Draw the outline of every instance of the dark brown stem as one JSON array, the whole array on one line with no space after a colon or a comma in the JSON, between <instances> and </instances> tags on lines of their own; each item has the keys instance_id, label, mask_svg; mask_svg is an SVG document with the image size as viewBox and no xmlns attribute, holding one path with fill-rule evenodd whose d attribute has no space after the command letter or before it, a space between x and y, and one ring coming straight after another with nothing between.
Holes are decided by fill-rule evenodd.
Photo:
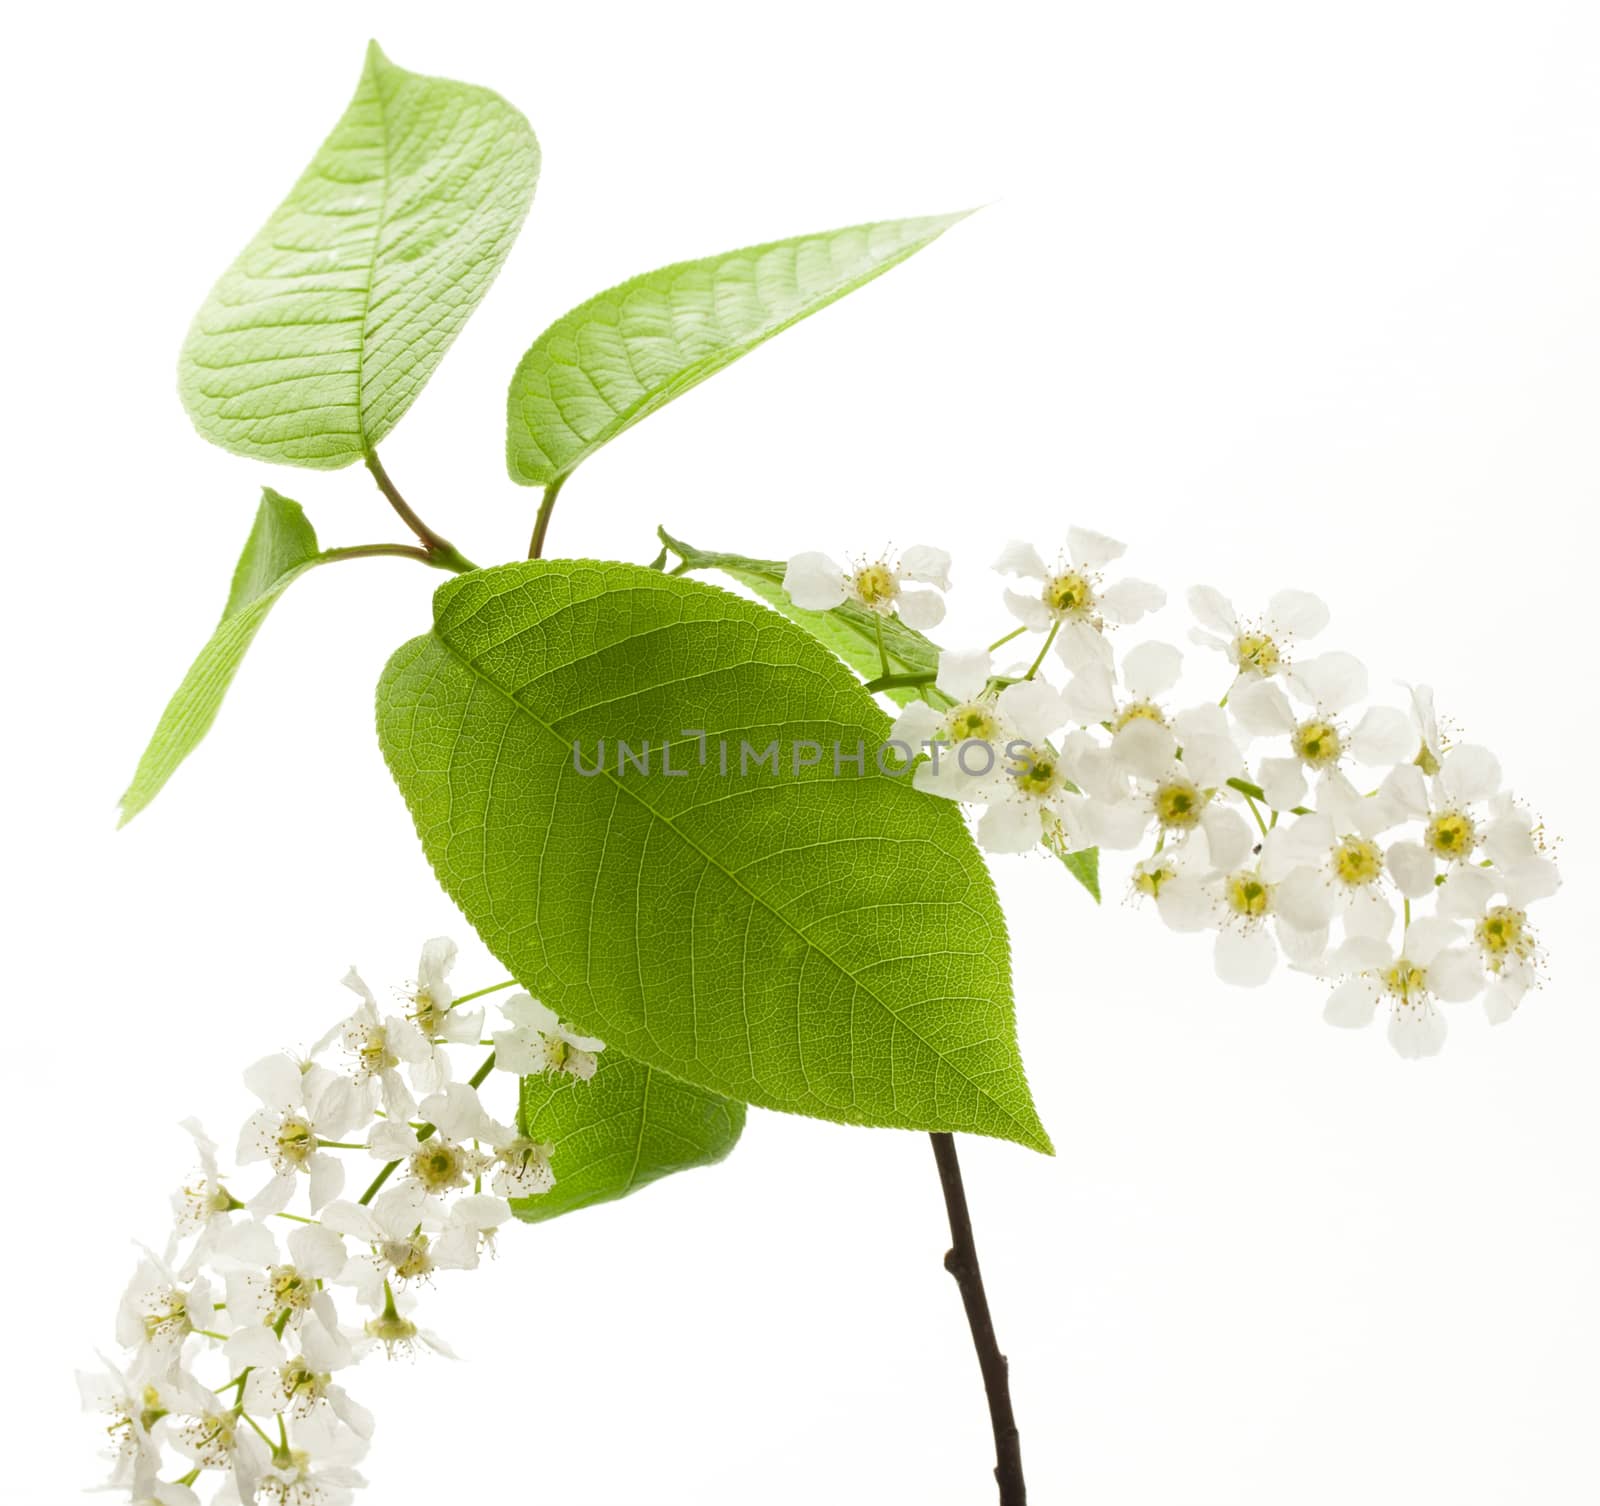
<instances>
[{"instance_id":1,"label":"dark brown stem","mask_svg":"<svg viewBox=\"0 0 1600 1506\"><path fill-rule=\"evenodd\" d=\"M365 463L382 493L399 516L415 534L433 563L444 569L459 573L476 569L475 565L441 535L434 532L408 504L388 475L375 449L366 452Z\"/></svg>"},{"instance_id":2,"label":"dark brown stem","mask_svg":"<svg viewBox=\"0 0 1600 1506\"><path fill-rule=\"evenodd\" d=\"M1008 1362L999 1349L983 1283L954 1137L948 1133L930 1134L948 1214L952 1243L943 1263L957 1283L962 1296L987 1395L996 1449L995 1478L998 1486L1000 1506L1026 1506L1026 1488L1021 1461L1020 1440L1009 1391Z\"/></svg>"}]
</instances>

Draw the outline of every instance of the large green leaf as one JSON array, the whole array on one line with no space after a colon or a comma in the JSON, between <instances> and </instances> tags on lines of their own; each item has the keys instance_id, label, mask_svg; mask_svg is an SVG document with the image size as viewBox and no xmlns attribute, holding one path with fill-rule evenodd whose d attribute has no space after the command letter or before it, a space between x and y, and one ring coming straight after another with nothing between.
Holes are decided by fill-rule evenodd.
<instances>
[{"instance_id":1,"label":"large green leaf","mask_svg":"<svg viewBox=\"0 0 1600 1506\"><path fill-rule=\"evenodd\" d=\"M439 879L510 972L560 1013L635 1059L729 1098L846 1122L980 1132L1047 1149L1016 1051L1006 931L989 876L957 809L874 767L889 722L840 661L784 617L716 588L631 565L532 561L456 578L435 594L435 627L394 654L378 687L379 739ZM670 740L674 776L633 774L577 772L574 744L591 763L600 738L615 757L616 741ZM791 778L794 759L806 743L865 747L865 772L824 762ZM780 743L779 773L738 769L743 742L759 750ZM708 759L698 763L699 740L679 729L704 729ZM730 774L720 775L719 741L730 744Z\"/></svg>"},{"instance_id":2,"label":"large green leaf","mask_svg":"<svg viewBox=\"0 0 1600 1506\"><path fill-rule=\"evenodd\" d=\"M599 1055L595 1076L586 1083L566 1074L552 1073L522 1078L519 1123L529 1138L552 1145L557 1184L539 1197L513 1200L512 1209L522 1220L537 1222L590 1205L623 1197L666 1175L718 1162L730 1152L743 1130L746 1105L700 1089L628 1058L610 1046Z\"/></svg>"},{"instance_id":3,"label":"large green leaf","mask_svg":"<svg viewBox=\"0 0 1600 1506\"><path fill-rule=\"evenodd\" d=\"M522 484L551 486L611 439L776 334L868 282L932 242L966 213L882 222L789 239L666 266L628 280L567 312L536 339L517 368L509 391L507 457L511 477Z\"/></svg>"},{"instance_id":4,"label":"large green leaf","mask_svg":"<svg viewBox=\"0 0 1600 1506\"><path fill-rule=\"evenodd\" d=\"M245 654L266 615L291 582L319 562L317 537L299 504L265 487L256 518L238 563L221 620L166 707L126 792L121 796L120 824L126 824L152 800L209 729Z\"/></svg>"},{"instance_id":5,"label":"large green leaf","mask_svg":"<svg viewBox=\"0 0 1600 1506\"><path fill-rule=\"evenodd\" d=\"M529 207L540 167L538 146L524 116L495 94L480 87L413 74L390 63L373 42L354 99L288 196L215 287L193 324L180 360L180 394L200 434L228 450L279 462L327 469L350 464L379 442L404 414L495 277Z\"/></svg>"},{"instance_id":6,"label":"large green leaf","mask_svg":"<svg viewBox=\"0 0 1600 1506\"><path fill-rule=\"evenodd\" d=\"M659 537L689 571L715 569L741 583L832 650L866 680L882 673L878 644L880 631L891 672L933 674L937 669L939 647L895 617L883 617L850 600L830 611L814 611L796 607L782 585L787 567L783 562L701 551L658 528ZM896 687L884 692L902 706L920 695L915 687ZM935 691L938 704L950 704Z\"/></svg>"}]
</instances>

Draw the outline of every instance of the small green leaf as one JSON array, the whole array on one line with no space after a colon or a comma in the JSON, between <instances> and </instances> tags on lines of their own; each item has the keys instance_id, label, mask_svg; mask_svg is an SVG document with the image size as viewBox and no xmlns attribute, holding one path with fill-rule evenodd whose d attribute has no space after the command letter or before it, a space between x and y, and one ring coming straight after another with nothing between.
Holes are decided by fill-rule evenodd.
<instances>
[{"instance_id":1,"label":"small green leaf","mask_svg":"<svg viewBox=\"0 0 1600 1506\"><path fill-rule=\"evenodd\" d=\"M585 1083L563 1073L522 1078L519 1125L531 1139L551 1144L556 1186L538 1197L512 1200L513 1211L527 1222L537 1222L587 1206L623 1197L662 1177L720 1161L730 1152L744 1129L746 1105L690 1085L626 1057L610 1046L599 1055L595 1076Z\"/></svg>"},{"instance_id":2,"label":"small green leaf","mask_svg":"<svg viewBox=\"0 0 1600 1506\"><path fill-rule=\"evenodd\" d=\"M509 391L507 457L511 479L526 485L552 486L608 441L778 333L880 275L932 242L965 213L876 223L770 243L667 266L630 279L566 313L536 339L517 368Z\"/></svg>"},{"instance_id":3,"label":"small green leaf","mask_svg":"<svg viewBox=\"0 0 1600 1506\"><path fill-rule=\"evenodd\" d=\"M291 582L319 562L317 537L299 504L265 487L256 517L237 566L222 619L167 706L121 802L120 825L124 825L150 803L211 726L242 659L268 611Z\"/></svg>"},{"instance_id":4,"label":"small green leaf","mask_svg":"<svg viewBox=\"0 0 1600 1506\"><path fill-rule=\"evenodd\" d=\"M658 527L658 535L689 571L716 569L743 584L838 655L865 679L875 678L882 672L877 640L880 630L892 673L936 673L939 648L924 635L902 623L898 617L882 617L851 601L828 611L811 611L795 606L782 586L786 570L785 562L750 558L734 554L705 552L674 538ZM895 687L884 693L901 706L919 697L915 687Z\"/></svg>"},{"instance_id":5,"label":"small green leaf","mask_svg":"<svg viewBox=\"0 0 1600 1506\"><path fill-rule=\"evenodd\" d=\"M1057 853L1066 868L1099 904L1102 898L1099 880L1099 852L1097 846L1069 852Z\"/></svg>"},{"instance_id":6,"label":"small green leaf","mask_svg":"<svg viewBox=\"0 0 1600 1506\"><path fill-rule=\"evenodd\" d=\"M525 117L490 90L398 69L372 43L354 99L295 187L213 290L191 328L180 361L180 394L201 435L234 452L288 464L334 469L359 459L389 432L409 407L497 273L529 208L539 170L539 148Z\"/></svg>"},{"instance_id":7,"label":"small green leaf","mask_svg":"<svg viewBox=\"0 0 1600 1506\"><path fill-rule=\"evenodd\" d=\"M874 755L889 722L842 663L783 616L711 586L627 564L532 560L456 578L435 593L435 627L394 654L378 687L379 740L439 880L509 971L559 1013L636 1060L731 1099L850 1123L981 1132L1047 1150L1016 1049L1005 926L989 875L956 807L878 769ZM616 739L656 748L655 774L617 773ZM758 754L778 743L777 769L740 768L746 743ZM605 738L608 768L589 778L576 767L575 744L589 766ZM826 755L835 743L866 754L861 772ZM813 743L825 761L790 775ZM670 742L674 775L661 773L661 741ZM732 753L728 774L719 773L722 741Z\"/></svg>"}]
</instances>

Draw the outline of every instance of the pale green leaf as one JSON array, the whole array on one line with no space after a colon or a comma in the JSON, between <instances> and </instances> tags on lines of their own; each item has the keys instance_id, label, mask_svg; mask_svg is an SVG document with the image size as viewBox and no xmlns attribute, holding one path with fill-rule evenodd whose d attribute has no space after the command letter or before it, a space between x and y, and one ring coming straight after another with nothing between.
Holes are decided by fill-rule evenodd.
<instances>
[{"instance_id":1,"label":"pale green leaf","mask_svg":"<svg viewBox=\"0 0 1600 1506\"><path fill-rule=\"evenodd\" d=\"M1102 898L1099 879L1099 851L1096 846L1069 852L1059 852L1058 856L1069 872L1087 891L1098 904Z\"/></svg>"},{"instance_id":2,"label":"pale green leaf","mask_svg":"<svg viewBox=\"0 0 1600 1506\"><path fill-rule=\"evenodd\" d=\"M508 970L561 1014L634 1059L732 1099L846 1122L987 1133L1047 1149L1016 1049L1006 933L990 878L957 809L874 767L889 722L841 662L781 615L716 588L633 565L532 561L455 578L435 595L435 629L398 650L379 683L379 739L439 879ZM616 739L657 744L653 774L617 775ZM738 769L744 742L759 750L780 743L780 773ZM598 739L607 740L609 770L586 778L575 769L574 743L592 764ZM794 751L811 740L829 751L819 766L791 775ZM833 744L865 747L865 773L831 760ZM660 773L659 739L670 740L675 778ZM697 762L698 739L679 729L705 729L708 759ZM731 749L730 774L719 774L719 741Z\"/></svg>"},{"instance_id":3,"label":"pale green leaf","mask_svg":"<svg viewBox=\"0 0 1600 1506\"><path fill-rule=\"evenodd\" d=\"M611 1046L599 1054L596 1075L586 1082L558 1072L522 1078L519 1124L528 1137L551 1146L556 1185L538 1197L512 1200L513 1211L525 1221L536 1222L587 1206L623 1197L662 1177L720 1161L730 1152L742 1132L746 1115L745 1105L683 1082L633 1060Z\"/></svg>"},{"instance_id":4,"label":"pale green leaf","mask_svg":"<svg viewBox=\"0 0 1600 1506\"><path fill-rule=\"evenodd\" d=\"M880 630L891 673L933 673L937 670L939 647L896 617L883 617L849 601L829 611L814 611L796 607L782 586L786 570L784 562L702 551L658 529L658 535L688 570L716 569L747 587L834 652L867 680L882 673L877 639ZM884 692L902 706L919 697L916 687L896 687ZM941 696L939 704L950 704Z\"/></svg>"},{"instance_id":5,"label":"pale green leaf","mask_svg":"<svg viewBox=\"0 0 1600 1506\"><path fill-rule=\"evenodd\" d=\"M291 582L319 562L317 535L298 504L265 487L256 518L239 560L221 621L169 702L140 761L132 782L121 799L120 824L125 824L153 800L177 768L209 730L245 654L268 611Z\"/></svg>"},{"instance_id":6,"label":"pale green leaf","mask_svg":"<svg viewBox=\"0 0 1600 1506\"><path fill-rule=\"evenodd\" d=\"M347 466L377 444L404 414L499 271L529 207L540 167L538 145L523 115L487 89L411 73L392 64L373 43L354 98L294 188L213 290L191 328L180 362L180 393L200 434L228 450L278 462L321 468Z\"/></svg>"},{"instance_id":7,"label":"pale green leaf","mask_svg":"<svg viewBox=\"0 0 1600 1506\"><path fill-rule=\"evenodd\" d=\"M966 214L880 222L799 237L666 266L628 280L567 312L536 339L517 368L509 391L507 457L511 477L522 484L551 486L608 441L781 331L867 283L933 241Z\"/></svg>"}]
</instances>

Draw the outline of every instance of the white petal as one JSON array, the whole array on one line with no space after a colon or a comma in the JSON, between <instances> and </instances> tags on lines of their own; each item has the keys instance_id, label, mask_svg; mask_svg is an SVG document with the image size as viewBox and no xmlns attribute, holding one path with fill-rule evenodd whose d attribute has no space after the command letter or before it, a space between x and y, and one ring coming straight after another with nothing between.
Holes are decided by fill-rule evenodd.
<instances>
[{"instance_id":1,"label":"white petal","mask_svg":"<svg viewBox=\"0 0 1600 1506\"><path fill-rule=\"evenodd\" d=\"M1385 942L1375 938L1356 935L1347 937L1327 958L1328 972L1335 975L1357 972L1381 971L1391 966L1395 958L1394 949Z\"/></svg>"},{"instance_id":2,"label":"white petal","mask_svg":"<svg viewBox=\"0 0 1600 1506\"><path fill-rule=\"evenodd\" d=\"M248 1200L247 1207L252 1216L258 1219L270 1217L285 1210L296 1192L296 1176L292 1173L277 1174L256 1194Z\"/></svg>"},{"instance_id":3,"label":"white petal","mask_svg":"<svg viewBox=\"0 0 1600 1506\"><path fill-rule=\"evenodd\" d=\"M935 682L938 689L956 701L966 701L977 697L984 689L992 671L991 655L987 649L978 648L970 650L946 650L940 654Z\"/></svg>"},{"instance_id":4,"label":"white petal","mask_svg":"<svg viewBox=\"0 0 1600 1506\"><path fill-rule=\"evenodd\" d=\"M978 822L977 837L979 844L988 851L1012 853L1029 851L1041 841L1042 831L1039 806L1034 801L1010 800L991 805Z\"/></svg>"},{"instance_id":5,"label":"white petal","mask_svg":"<svg viewBox=\"0 0 1600 1506\"><path fill-rule=\"evenodd\" d=\"M300 1069L297 1063L285 1053L276 1053L257 1062L247 1069L244 1075L245 1084L267 1107L281 1109L300 1104L302 1090Z\"/></svg>"},{"instance_id":6,"label":"white petal","mask_svg":"<svg viewBox=\"0 0 1600 1506\"><path fill-rule=\"evenodd\" d=\"M551 1034L558 1028L559 1022L557 1015L547 1006L524 992L518 992L505 999L501 1004L501 1013L514 1024L545 1034Z\"/></svg>"},{"instance_id":7,"label":"white petal","mask_svg":"<svg viewBox=\"0 0 1600 1506\"><path fill-rule=\"evenodd\" d=\"M1155 639L1140 644L1128 652L1123 659L1123 678L1130 691L1138 698L1153 699L1163 694L1177 682L1182 669L1182 652L1173 645Z\"/></svg>"},{"instance_id":8,"label":"white petal","mask_svg":"<svg viewBox=\"0 0 1600 1506\"><path fill-rule=\"evenodd\" d=\"M1378 887L1369 885L1347 893L1344 911L1344 922L1347 931L1350 935L1368 937L1386 942L1397 920L1395 908Z\"/></svg>"},{"instance_id":9,"label":"white petal","mask_svg":"<svg viewBox=\"0 0 1600 1506\"><path fill-rule=\"evenodd\" d=\"M1089 666L1098 664L1110 671L1114 668L1114 655L1110 644L1103 633L1089 622L1070 621L1062 624L1055 641L1055 652L1060 661L1073 673L1078 673Z\"/></svg>"},{"instance_id":10,"label":"white petal","mask_svg":"<svg viewBox=\"0 0 1600 1506\"><path fill-rule=\"evenodd\" d=\"M1417 1059L1437 1054L1443 1046L1447 1031L1447 1025L1443 1015L1435 1006L1425 1001L1399 1006L1392 1010L1388 1033L1389 1043L1402 1058Z\"/></svg>"},{"instance_id":11,"label":"white petal","mask_svg":"<svg viewBox=\"0 0 1600 1506\"><path fill-rule=\"evenodd\" d=\"M1092 530L1074 526L1068 529L1068 547L1073 563L1080 569L1093 571L1099 569L1120 557L1125 552L1126 544Z\"/></svg>"},{"instance_id":12,"label":"white petal","mask_svg":"<svg viewBox=\"0 0 1600 1506\"><path fill-rule=\"evenodd\" d=\"M1307 592L1290 589L1275 593L1268 603L1267 620L1270 627L1283 636L1303 639L1317 635L1325 628L1329 620L1329 610L1319 597Z\"/></svg>"},{"instance_id":13,"label":"white petal","mask_svg":"<svg viewBox=\"0 0 1600 1506\"><path fill-rule=\"evenodd\" d=\"M1295 968L1322 976L1326 971L1324 962L1329 932L1325 926L1309 932L1300 930L1280 917L1276 924L1276 932L1280 946L1287 961Z\"/></svg>"},{"instance_id":14,"label":"white petal","mask_svg":"<svg viewBox=\"0 0 1600 1506\"><path fill-rule=\"evenodd\" d=\"M914 753L923 751L923 744L931 740L943 725L944 717L925 701L912 701L901 710L891 729L890 738L908 745Z\"/></svg>"},{"instance_id":15,"label":"white petal","mask_svg":"<svg viewBox=\"0 0 1600 1506\"><path fill-rule=\"evenodd\" d=\"M1289 675L1290 685L1298 696L1324 712L1335 713L1353 704L1366 695L1368 682L1367 673L1361 662L1348 653L1335 651L1298 663Z\"/></svg>"},{"instance_id":16,"label":"white petal","mask_svg":"<svg viewBox=\"0 0 1600 1506\"><path fill-rule=\"evenodd\" d=\"M1139 846L1144 839L1149 823L1149 811L1130 803L1116 803L1095 799L1086 802L1083 809L1083 825L1092 845L1115 851L1124 851Z\"/></svg>"},{"instance_id":17,"label":"white petal","mask_svg":"<svg viewBox=\"0 0 1600 1506\"><path fill-rule=\"evenodd\" d=\"M1326 1001L1323 1016L1326 1022L1341 1028L1361 1028L1371 1024L1379 999L1379 989L1373 981L1364 977L1355 977L1340 985Z\"/></svg>"},{"instance_id":18,"label":"white petal","mask_svg":"<svg viewBox=\"0 0 1600 1506\"><path fill-rule=\"evenodd\" d=\"M1433 856L1417 842L1407 841L1391 845L1386 855L1386 866L1401 893L1411 899L1421 898L1433 890L1436 870Z\"/></svg>"},{"instance_id":19,"label":"white petal","mask_svg":"<svg viewBox=\"0 0 1600 1506\"><path fill-rule=\"evenodd\" d=\"M1523 907L1554 895L1560 887L1560 878L1557 866L1552 860L1540 858L1517 866L1502 877L1508 902Z\"/></svg>"},{"instance_id":20,"label":"white petal","mask_svg":"<svg viewBox=\"0 0 1600 1506\"><path fill-rule=\"evenodd\" d=\"M1081 725L1089 726L1109 721L1115 716L1117 709L1113 675L1109 666L1099 662L1086 665L1072 676L1066 685L1065 698L1070 718Z\"/></svg>"},{"instance_id":21,"label":"white petal","mask_svg":"<svg viewBox=\"0 0 1600 1506\"><path fill-rule=\"evenodd\" d=\"M1460 745L1451 749L1442 760L1439 776L1440 784L1453 801L1464 802L1489 798L1498 791L1501 780L1500 763L1489 750L1479 745Z\"/></svg>"},{"instance_id":22,"label":"white petal","mask_svg":"<svg viewBox=\"0 0 1600 1506\"><path fill-rule=\"evenodd\" d=\"M1007 588L1004 593L1004 600L1007 607L1018 620L1032 630L1041 631L1048 629L1053 619L1049 610L1039 595L1026 595Z\"/></svg>"},{"instance_id":23,"label":"white petal","mask_svg":"<svg viewBox=\"0 0 1600 1506\"><path fill-rule=\"evenodd\" d=\"M1243 865L1250 856L1253 844L1252 829L1238 812L1231 807L1212 804L1207 806L1201 817L1201 827L1206 837L1212 862L1219 869L1230 870Z\"/></svg>"},{"instance_id":24,"label":"white petal","mask_svg":"<svg viewBox=\"0 0 1600 1506\"><path fill-rule=\"evenodd\" d=\"M1514 806L1495 816L1484 833L1484 851L1497 867L1508 868L1533 860L1537 855L1537 847L1534 839L1531 816Z\"/></svg>"},{"instance_id":25,"label":"white petal","mask_svg":"<svg viewBox=\"0 0 1600 1506\"><path fill-rule=\"evenodd\" d=\"M1427 967L1427 987L1437 997L1448 1002L1464 1002L1476 997L1483 989L1486 981L1477 957L1465 947L1456 946L1441 951Z\"/></svg>"},{"instance_id":26,"label":"white petal","mask_svg":"<svg viewBox=\"0 0 1600 1506\"><path fill-rule=\"evenodd\" d=\"M1186 875L1179 875L1167 879L1156 892L1157 913L1168 927L1179 932L1193 932L1209 929L1218 919L1218 908L1213 893L1197 879Z\"/></svg>"},{"instance_id":27,"label":"white petal","mask_svg":"<svg viewBox=\"0 0 1600 1506\"><path fill-rule=\"evenodd\" d=\"M1409 960L1424 968L1428 967L1439 953L1461 937L1461 928L1455 923L1440 916L1426 916L1413 922L1406 933L1401 946L1401 952Z\"/></svg>"},{"instance_id":28,"label":"white petal","mask_svg":"<svg viewBox=\"0 0 1600 1506\"><path fill-rule=\"evenodd\" d=\"M476 1090L464 1083L452 1083L441 1092L432 1096L420 1106L419 1111L427 1122L431 1122L448 1141L461 1142L484 1137L487 1117Z\"/></svg>"},{"instance_id":29,"label":"white petal","mask_svg":"<svg viewBox=\"0 0 1600 1506\"><path fill-rule=\"evenodd\" d=\"M1333 917L1335 909L1334 898L1327 883L1317 872L1301 867L1276 886L1273 895L1273 906L1288 924L1300 931L1311 932L1323 929Z\"/></svg>"},{"instance_id":30,"label":"white petal","mask_svg":"<svg viewBox=\"0 0 1600 1506\"><path fill-rule=\"evenodd\" d=\"M1005 688L997 699L997 708L1005 722L1016 728L1022 737L1033 743L1042 743L1065 725L1069 718L1068 708L1062 694L1041 679L1014 683Z\"/></svg>"},{"instance_id":31,"label":"white petal","mask_svg":"<svg viewBox=\"0 0 1600 1506\"><path fill-rule=\"evenodd\" d=\"M1503 1024L1511 1018L1517 1007L1519 1000L1508 990L1496 983L1490 985L1485 993L1483 1002L1486 1015L1492 1025Z\"/></svg>"},{"instance_id":32,"label":"white petal","mask_svg":"<svg viewBox=\"0 0 1600 1506\"><path fill-rule=\"evenodd\" d=\"M309 1210L314 1214L326 1203L337 1196L343 1187L345 1177L343 1165L335 1156L320 1152L311 1155L307 1162L309 1174Z\"/></svg>"},{"instance_id":33,"label":"white petal","mask_svg":"<svg viewBox=\"0 0 1600 1506\"><path fill-rule=\"evenodd\" d=\"M1151 720L1140 718L1130 722L1113 736L1110 752L1114 762L1135 776L1155 781L1160 779L1172 766L1177 750L1177 744L1170 729Z\"/></svg>"},{"instance_id":34,"label":"white petal","mask_svg":"<svg viewBox=\"0 0 1600 1506\"><path fill-rule=\"evenodd\" d=\"M457 946L449 937L436 937L424 942L419 962L418 973L418 987L427 991L435 1006L441 1009L447 1008L454 998L445 980L457 956Z\"/></svg>"},{"instance_id":35,"label":"white petal","mask_svg":"<svg viewBox=\"0 0 1600 1506\"><path fill-rule=\"evenodd\" d=\"M1410 719L1404 712L1392 707L1372 707L1366 712L1352 734L1351 751L1356 760L1370 767L1404 762L1415 752L1415 732Z\"/></svg>"},{"instance_id":36,"label":"white petal","mask_svg":"<svg viewBox=\"0 0 1600 1506\"><path fill-rule=\"evenodd\" d=\"M1230 927L1219 932L1214 951L1215 970L1222 980L1236 986L1255 987L1262 985L1269 979L1276 965L1278 954L1276 943L1264 926L1256 925L1242 931Z\"/></svg>"},{"instance_id":37,"label":"white petal","mask_svg":"<svg viewBox=\"0 0 1600 1506\"><path fill-rule=\"evenodd\" d=\"M847 598L844 570L821 552L805 552L792 557L788 562L783 587L795 606L809 610L829 610L842 604Z\"/></svg>"},{"instance_id":38,"label":"white petal","mask_svg":"<svg viewBox=\"0 0 1600 1506\"><path fill-rule=\"evenodd\" d=\"M1447 874L1444 883L1437 886L1437 913L1450 918L1473 919L1481 916L1499 886L1498 878L1490 871L1470 866L1454 865Z\"/></svg>"},{"instance_id":39,"label":"white petal","mask_svg":"<svg viewBox=\"0 0 1600 1506\"><path fill-rule=\"evenodd\" d=\"M382 1231L368 1207L346 1200L336 1200L325 1206L320 1215L320 1222L327 1229L369 1242L375 1242L382 1237Z\"/></svg>"},{"instance_id":40,"label":"white petal","mask_svg":"<svg viewBox=\"0 0 1600 1506\"><path fill-rule=\"evenodd\" d=\"M1327 816L1318 811L1307 815L1282 821L1268 832L1262 843L1260 866L1262 877L1269 883L1280 883L1297 867L1318 865L1327 854L1333 843L1333 827Z\"/></svg>"},{"instance_id":41,"label":"white petal","mask_svg":"<svg viewBox=\"0 0 1600 1506\"><path fill-rule=\"evenodd\" d=\"M1287 811L1303 804L1309 788L1299 759L1289 758L1267 758L1262 761L1259 771L1259 782L1268 804L1278 811Z\"/></svg>"},{"instance_id":42,"label":"white petal","mask_svg":"<svg viewBox=\"0 0 1600 1506\"><path fill-rule=\"evenodd\" d=\"M326 1226L324 1217L324 1224L298 1226L288 1237L287 1242L294 1265L304 1274L315 1279L330 1280L342 1270L346 1260L345 1248L342 1240L336 1232Z\"/></svg>"},{"instance_id":43,"label":"white petal","mask_svg":"<svg viewBox=\"0 0 1600 1506\"><path fill-rule=\"evenodd\" d=\"M386 1119L374 1123L368 1135L367 1147L373 1158L382 1161L402 1159L414 1153L419 1145L416 1134L407 1123Z\"/></svg>"},{"instance_id":44,"label":"white petal","mask_svg":"<svg viewBox=\"0 0 1600 1506\"><path fill-rule=\"evenodd\" d=\"M1271 681L1257 680L1243 685L1230 697L1229 708L1241 726L1253 736L1264 737L1289 734L1298 723L1294 711L1281 688Z\"/></svg>"},{"instance_id":45,"label":"white petal","mask_svg":"<svg viewBox=\"0 0 1600 1506\"><path fill-rule=\"evenodd\" d=\"M1032 544L1023 541L1013 540L1008 542L990 568L1002 574L1035 579L1042 581L1048 577L1048 568Z\"/></svg>"},{"instance_id":46,"label":"white petal","mask_svg":"<svg viewBox=\"0 0 1600 1506\"><path fill-rule=\"evenodd\" d=\"M945 618L946 605L943 597L937 590L902 590L895 599L895 610L902 622L918 631L935 627Z\"/></svg>"},{"instance_id":47,"label":"white petal","mask_svg":"<svg viewBox=\"0 0 1600 1506\"><path fill-rule=\"evenodd\" d=\"M1218 590L1209 586L1195 586L1188 592L1187 601L1191 611L1202 626L1230 641L1239 631L1237 615L1230 601Z\"/></svg>"},{"instance_id":48,"label":"white petal","mask_svg":"<svg viewBox=\"0 0 1600 1506\"><path fill-rule=\"evenodd\" d=\"M248 1366L268 1368L276 1368L284 1363L286 1354L283 1346L270 1327L263 1324L250 1324L236 1330L224 1344L224 1354L233 1371L237 1372Z\"/></svg>"},{"instance_id":49,"label":"white petal","mask_svg":"<svg viewBox=\"0 0 1600 1506\"><path fill-rule=\"evenodd\" d=\"M1405 816L1419 819L1427 816L1430 808L1426 779L1419 767L1409 764L1394 768L1386 775L1379 788L1377 799L1391 805Z\"/></svg>"},{"instance_id":50,"label":"white petal","mask_svg":"<svg viewBox=\"0 0 1600 1506\"><path fill-rule=\"evenodd\" d=\"M1135 623L1148 613L1159 610L1166 602L1166 592L1155 584L1129 577L1118 581L1099 595L1098 604L1103 616L1111 622L1127 625Z\"/></svg>"},{"instance_id":51,"label":"white petal","mask_svg":"<svg viewBox=\"0 0 1600 1506\"><path fill-rule=\"evenodd\" d=\"M944 592L950 589L949 571L951 564L951 554L941 549L926 545L913 545L903 551L900 558L900 574L906 579L936 586Z\"/></svg>"}]
</instances>

